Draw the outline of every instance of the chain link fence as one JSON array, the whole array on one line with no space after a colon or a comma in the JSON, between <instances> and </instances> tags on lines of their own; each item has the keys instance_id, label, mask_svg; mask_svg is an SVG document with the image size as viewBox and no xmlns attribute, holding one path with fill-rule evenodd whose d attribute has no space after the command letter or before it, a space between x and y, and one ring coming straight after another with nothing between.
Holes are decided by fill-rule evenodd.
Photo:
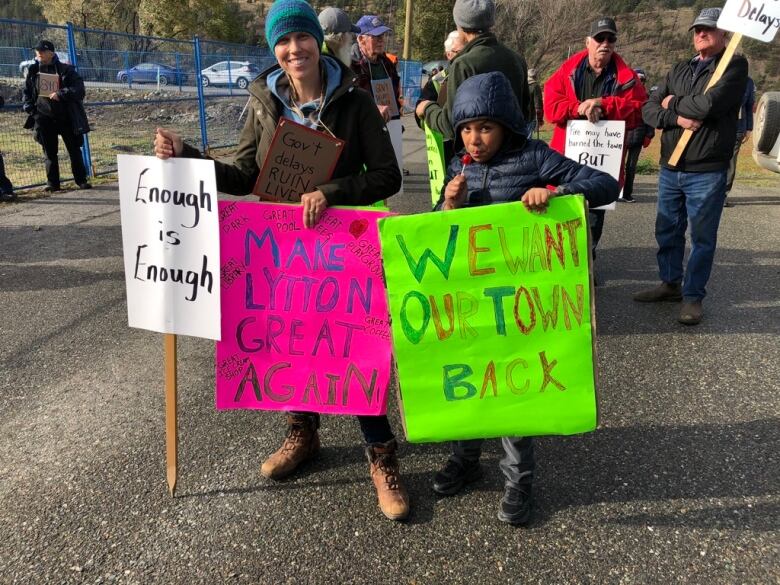
<instances>
[{"instance_id":1,"label":"chain link fence","mask_svg":"<svg viewBox=\"0 0 780 585\"><path fill-rule=\"evenodd\" d=\"M161 38L34 22L0 19L0 94L5 98L5 107L0 110L0 150L5 160L5 169L17 190L46 184L43 153L30 131L22 129L27 116L21 110L25 75L34 58L34 46L42 39L53 41L60 60L75 65L86 84L85 107L92 130L86 137L82 153L92 176L116 172L116 155L122 153L151 154L155 128L166 127L176 130L189 142L203 151L234 146L245 119L249 83L260 73L277 61L266 48L198 39L186 40ZM406 107L411 110L419 94L421 80L420 63L399 62ZM60 143L60 168L63 182L70 180L70 165L64 145Z\"/></svg>"}]
</instances>

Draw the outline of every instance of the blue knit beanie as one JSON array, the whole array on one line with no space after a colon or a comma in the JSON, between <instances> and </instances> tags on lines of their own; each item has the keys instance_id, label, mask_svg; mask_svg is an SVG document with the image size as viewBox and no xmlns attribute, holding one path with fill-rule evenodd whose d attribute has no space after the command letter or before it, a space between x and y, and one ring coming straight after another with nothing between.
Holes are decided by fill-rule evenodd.
<instances>
[{"instance_id":1,"label":"blue knit beanie","mask_svg":"<svg viewBox=\"0 0 780 585\"><path fill-rule=\"evenodd\" d=\"M309 3L304 0L276 0L268 11L265 22L265 33L268 46L273 49L281 37L294 32L305 32L311 34L316 40L320 49L324 39L324 34L318 19L317 14Z\"/></svg>"}]
</instances>

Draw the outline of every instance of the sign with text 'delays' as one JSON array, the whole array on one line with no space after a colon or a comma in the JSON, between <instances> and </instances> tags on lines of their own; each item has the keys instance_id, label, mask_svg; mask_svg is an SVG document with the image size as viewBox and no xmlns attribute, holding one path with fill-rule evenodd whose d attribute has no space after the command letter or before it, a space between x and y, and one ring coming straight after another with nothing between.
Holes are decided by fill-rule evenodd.
<instances>
[{"instance_id":1,"label":"sign with text 'delays'","mask_svg":"<svg viewBox=\"0 0 780 585\"><path fill-rule=\"evenodd\" d=\"M344 146L344 141L283 118L278 123L269 149L252 193L266 201L277 202L299 202L302 195L316 190L317 186L330 180Z\"/></svg>"},{"instance_id":2,"label":"sign with text 'delays'","mask_svg":"<svg viewBox=\"0 0 780 585\"><path fill-rule=\"evenodd\" d=\"M216 178L212 160L177 158L165 160L147 156L118 155L121 218L129 326L158 332L220 339L220 259Z\"/></svg>"},{"instance_id":3,"label":"sign with text 'delays'","mask_svg":"<svg viewBox=\"0 0 780 585\"><path fill-rule=\"evenodd\" d=\"M717 23L718 28L741 34L765 42L772 41L780 28L780 0L727 0L719 17Z\"/></svg>"}]
</instances>

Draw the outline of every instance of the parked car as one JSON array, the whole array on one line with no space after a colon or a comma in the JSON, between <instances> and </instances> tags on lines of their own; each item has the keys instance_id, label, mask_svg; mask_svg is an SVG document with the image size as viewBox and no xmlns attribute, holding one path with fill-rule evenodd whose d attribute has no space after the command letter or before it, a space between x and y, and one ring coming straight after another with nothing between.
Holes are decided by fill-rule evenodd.
<instances>
[{"instance_id":1,"label":"parked car","mask_svg":"<svg viewBox=\"0 0 780 585\"><path fill-rule=\"evenodd\" d=\"M448 67L450 63L446 60L435 60L427 62L422 65L422 74L430 76Z\"/></svg>"},{"instance_id":2,"label":"parked car","mask_svg":"<svg viewBox=\"0 0 780 585\"><path fill-rule=\"evenodd\" d=\"M19 72L22 77L26 78L28 71L29 67L35 62L35 58L32 59L24 60L19 63ZM59 60L64 63L70 63L70 58L67 52L60 51L56 51L56 54Z\"/></svg>"},{"instance_id":3,"label":"parked car","mask_svg":"<svg viewBox=\"0 0 780 585\"><path fill-rule=\"evenodd\" d=\"M211 85L225 85L234 84L244 90L254 78L260 73L260 69L255 65L247 61L221 61L201 71L202 83L204 87Z\"/></svg>"},{"instance_id":4,"label":"parked car","mask_svg":"<svg viewBox=\"0 0 780 585\"><path fill-rule=\"evenodd\" d=\"M760 167L780 174L780 92L764 92L758 103L753 133L753 158Z\"/></svg>"},{"instance_id":5,"label":"parked car","mask_svg":"<svg viewBox=\"0 0 780 585\"><path fill-rule=\"evenodd\" d=\"M117 81L124 83L157 83L159 78L159 84L164 85L173 84L178 85L183 84L186 79L186 74L169 66L161 64L148 62L150 63L141 63L129 69L121 70L116 74Z\"/></svg>"}]
</instances>

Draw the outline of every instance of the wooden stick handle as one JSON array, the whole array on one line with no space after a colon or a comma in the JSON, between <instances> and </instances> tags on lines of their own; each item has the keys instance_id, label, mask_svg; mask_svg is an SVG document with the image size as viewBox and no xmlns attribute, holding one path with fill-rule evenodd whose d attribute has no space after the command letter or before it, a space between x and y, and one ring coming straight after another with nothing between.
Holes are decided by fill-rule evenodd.
<instances>
[{"instance_id":1,"label":"wooden stick handle","mask_svg":"<svg viewBox=\"0 0 780 585\"><path fill-rule=\"evenodd\" d=\"M165 334L164 338L166 420L166 447L167 481L170 494L174 497L177 478L177 449L178 445L177 426L177 347L175 334Z\"/></svg>"},{"instance_id":2,"label":"wooden stick handle","mask_svg":"<svg viewBox=\"0 0 780 585\"><path fill-rule=\"evenodd\" d=\"M703 93L705 93L719 81L729 64L737 47L741 41L742 33L735 33L731 38L729 43L715 71L709 81ZM691 130L685 129L668 161L669 166L677 166L678 163L693 134Z\"/></svg>"}]
</instances>

